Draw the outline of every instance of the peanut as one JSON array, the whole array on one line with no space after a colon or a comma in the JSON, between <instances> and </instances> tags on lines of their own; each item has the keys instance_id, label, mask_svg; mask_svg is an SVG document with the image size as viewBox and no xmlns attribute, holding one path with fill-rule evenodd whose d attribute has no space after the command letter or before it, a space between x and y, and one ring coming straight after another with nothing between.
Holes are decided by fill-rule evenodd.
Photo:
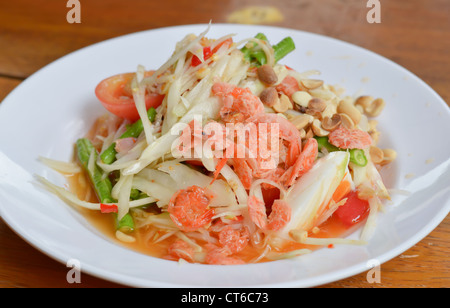
<instances>
[{"instance_id":1,"label":"peanut","mask_svg":"<svg viewBox=\"0 0 450 308\"><path fill-rule=\"evenodd\" d=\"M355 102L355 106L361 106L363 110L370 106L374 99L372 96L361 96L357 98Z\"/></svg>"},{"instance_id":2,"label":"peanut","mask_svg":"<svg viewBox=\"0 0 450 308\"><path fill-rule=\"evenodd\" d=\"M267 88L266 88L261 92L260 97L261 102L266 105L269 107L273 107L279 100L278 93L275 88L271 87Z\"/></svg>"},{"instance_id":3,"label":"peanut","mask_svg":"<svg viewBox=\"0 0 450 308\"><path fill-rule=\"evenodd\" d=\"M318 136L322 137L323 136L327 136L329 133L329 131L323 129L320 121L321 120L315 119L312 123L311 127L315 135Z\"/></svg>"},{"instance_id":4,"label":"peanut","mask_svg":"<svg viewBox=\"0 0 450 308\"><path fill-rule=\"evenodd\" d=\"M383 161L384 157L384 151L379 148L375 146L371 146L369 150L370 157L373 163L378 164L379 164Z\"/></svg>"},{"instance_id":5,"label":"peanut","mask_svg":"<svg viewBox=\"0 0 450 308\"><path fill-rule=\"evenodd\" d=\"M292 102L290 101L289 97L282 93L279 99L272 107L276 112L283 113L287 111L288 110L293 108Z\"/></svg>"},{"instance_id":6,"label":"peanut","mask_svg":"<svg viewBox=\"0 0 450 308\"><path fill-rule=\"evenodd\" d=\"M322 128L328 131L332 131L336 129L341 123L341 117L339 114L335 114L331 117L325 117L322 121Z\"/></svg>"},{"instance_id":7,"label":"peanut","mask_svg":"<svg viewBox=\"0 0 450 308\"><path fill-rule=\"evenodd\" d=\"M396 158L397 154L395 150L389 149L383 149L383 155L384 153L383 162L382 160L381 165L384 165L392 162Z\"/></svg>"},{"instance_id":8,"label":"peanut","mask_svg":"<svg viewBox=\"0 0 450 308\"><path fill-rule=\"evenodd\" d=\"M296 126L296 128L300 130L306 128L307 125L311 123L315 119L311 116L306 114L299 114L301 115L296 115L290 118L290 122Z\"/></svg>"},{"instance_id":9,"label":"peanut","mask_svg":"<svg viewBox=\"0 0 450 308\"><path fill-rule=\"evenodd\" d=\"M353 129L355 126L354 122L353 121L348 115L344 113L341 113L339 114L341 118L341 123L345 128L349 129Z\"/></svg>"},{"instance_id":10,"label":"peanut","mask_svg":"<svg viewBox=\"0 0 450 308\"><path fill-rule=\"evenodd\" d=\"M367 107L365 109L366 114L371 117L376 117L380 115L385 106L385 102L384 99L380 98L377 98Z\"/></svg>"},{"instance_id":11,"label":"peanut","mask_svg":"<svg viewBox=\"0 0 450 308\"><path fill-rule=\"evenodd\" d=\"M312 109L313 110L321 113L321 112L325 110L326 106L327 106L325 101L319 98L312 98L308 103L308 109Z\"/></svg>"},{"instance_id":12,"label":"peanut","mask_svg":"<svg viewBox=\"0 0 450 308\"><path fill-rule=\"evenodd\" d=\"M267 85L274 85L278 80L278 78L274 70L271 65L265 64L257 68L257 73L259 80Z\"/></svg>"},{"instance_id":13,"label":"peanut","mask_svg":"<svg viewBox=\"0 0 450 308\"><path fill-rule=\"evenodd\" d=\"M307 80L302 80L301 82L304 87L308 89L315 89L320 87L325 83L321 80L311 79L305 79Z\"/></svg>"},{"instance_id":14,"label":"peanut","mask_svg":"<svg viewBox=\"0 0 450 308\"><path fill-rule=\"evenodd\" d=\"M298 91L294 93L293 92L292 98L294 102L296 104L306 108L307 106L308 108L308 103L312 98L312 97L308 92L304 91Z\"/></svg>"},{"instance_id":15,"label":"peanut","mask_svg":"<svg viewBox=\"0 0 450 308\"><path fill-rule=\"evenodd\" d=\"M361 114L357 108L350 102L346 100L341 100L338 105L337 109L338 113L343 113L349 116L352 120L355 125L357 125L361 119Z\"/></svg>"}]
</instances>

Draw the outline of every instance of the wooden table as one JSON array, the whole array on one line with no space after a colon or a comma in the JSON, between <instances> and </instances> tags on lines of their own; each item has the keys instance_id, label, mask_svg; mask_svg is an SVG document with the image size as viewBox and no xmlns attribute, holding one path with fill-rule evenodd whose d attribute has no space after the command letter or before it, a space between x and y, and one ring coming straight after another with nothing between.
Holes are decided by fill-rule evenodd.
<instances>
[{"instance_id":1,"label":"wooden table","mask_svg":"<svg viewBox=\"0 0 450 308\"><path fill-rule=\"evenodd\" d=\"M353 43L383 55L410 70L426 82L440 94L446 102L450 102L450 0L381 0L381 23L367 23L366 16L369 10L364 0L324 0L320 1L306 0L247 0L235 1L229 0L215 1L193 0L169 0L165 1L147 0L132 1L114 0L103 1L97 0L81 1L81 23L69 24L66 19L67 12L66 1L56 0L16 0L0 2L0 101L27 77L50 62L75 50L106 39L133 32L167 26L212 22L217 23L227 22L230 13L251 5L267 5L277 7L284 18L272 25L287 27L322 34ZM450 221L448 216L438 227L419 243L404 253L381 266L381 284L367 283L366 272L322 287L450 287L449 239ZM116 284L84 274L80 285L66 283L67 268L43 254L22 240L0 218L0 287L122 287Z\"/></svg>"}]
</instances>

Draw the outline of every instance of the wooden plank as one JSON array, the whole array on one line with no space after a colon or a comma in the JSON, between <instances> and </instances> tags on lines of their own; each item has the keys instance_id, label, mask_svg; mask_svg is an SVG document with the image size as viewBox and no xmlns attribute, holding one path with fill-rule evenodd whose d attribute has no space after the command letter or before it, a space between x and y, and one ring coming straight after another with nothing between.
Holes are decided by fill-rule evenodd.
<instances>
[{"instance_id":1,"label":"wooden plank","mask_svg":"<svg viewBox=\"0 0 450 308\"><path fill-rule=\"evenodd\" d=\"M14 78L6 77L1 77L0 75L0 104L10 92L22 82L22 81L23 80Z\"/></svg>"}]
</instances>

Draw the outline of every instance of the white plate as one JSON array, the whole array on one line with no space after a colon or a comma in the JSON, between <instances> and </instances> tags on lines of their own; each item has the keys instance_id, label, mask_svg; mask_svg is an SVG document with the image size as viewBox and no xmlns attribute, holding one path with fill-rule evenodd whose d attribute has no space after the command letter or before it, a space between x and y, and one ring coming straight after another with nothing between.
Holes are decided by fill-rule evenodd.
<instances>
[{"instance_id":1,"label":"white plate","mask_svg":"<svg viewBox=\"0 0 450 308\"><path fill-rule=\"evenodd\" d=\"M83 217L56 197L33 183L33 174L39 174L60 185L64 185L64 178L37 162L38 155L67 161L71 158L74 141L84 134L95 118L105 112L94 96L95 85L105 77L122 72L134 71L139 63L148 68L156 68L167 60L177 42L189 33L200 34L207 25L194 25L159 29L132 34L102 42L70 54L45 67L20 84L0 105L0 214L9 226L33 246L64 264L71 259L79 260L83 272L108 280L136 287L309 287L327 283L367 271L377 262L382 263L400 254L421 240L439 224L449 212L450 152L447 135L450 131L450 112L444 101L426 84L410 72L388 60L369 51L341 41L314 34L282 28L225 24L213 26L207 36L213 38L229 33L237 33L236 41L264 32L273 44L288 35L294 38L297 49L281 61L299 71L318 69L326 83L343 85L349 95L368 94L386 99L387 105L379 120L382 133L381 146L395 149L399 153L396 162L383 172L388 188L410 191L411 195L393 194L392 202L386 205L386 212L379 216L375 234L367 246L338 246L333 249L322 249L295 260L285 260L268 263L232 266L216 266L178 263L150 257L119 246L90 226Z\"/></svg>"}]
</instances>

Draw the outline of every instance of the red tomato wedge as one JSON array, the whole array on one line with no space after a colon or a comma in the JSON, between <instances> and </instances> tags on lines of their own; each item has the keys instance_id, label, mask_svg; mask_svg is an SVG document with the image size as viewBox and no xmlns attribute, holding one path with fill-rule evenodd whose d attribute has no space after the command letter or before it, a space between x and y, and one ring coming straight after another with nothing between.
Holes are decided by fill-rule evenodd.
<instances>
[{"instance_id":1,"label":"red tomato wedge","mask_svg":"<svg viewBox=\"0 0 450 308\"><path fill-rule=\"evenodd\" d=\"M338 208L334 213L344 224L349 225L353 225L365 219L369 212L369 205L368 201L364 200L358 198L357 191L352 191L346 196L347 200L346 203Z\"/></svg>"},{"instance_id":2,"label":"red tomato wedge","mask_svg":"<svg viewBox=\"0 0 450 308\"><path fill-rule=\"evenodd\" d=\"M135 73L125 73L121 74L115 75L105 79L98 84L95 90L95 94L105 108L110 112L117 116L128 120L134 122L140 118L132 95L131 86L131 82L135 75ZM151 107L157 108L162 102L164 96L156 93L148 93L147 91L145 102L147 110ZM146 77L152 75L154 71L148 71L145 75Z\"/></svg>"}]
</instances>

